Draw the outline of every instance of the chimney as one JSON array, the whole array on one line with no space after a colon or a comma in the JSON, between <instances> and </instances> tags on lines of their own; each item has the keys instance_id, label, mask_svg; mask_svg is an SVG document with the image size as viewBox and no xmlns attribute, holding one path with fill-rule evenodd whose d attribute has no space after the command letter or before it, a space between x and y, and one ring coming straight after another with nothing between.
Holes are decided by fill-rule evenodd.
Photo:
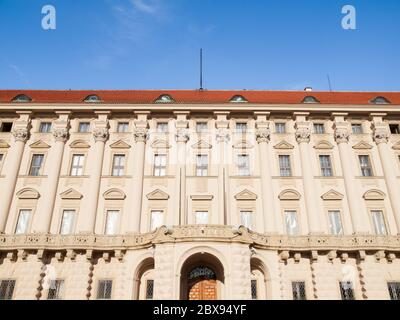
<instances>
[{"instance_id":1,"label":"chimney","mask_svg":"<svg viewBox=\"0 0 400 320\"><path fill-rule=\"evenodd\" d=\"M309 92L313 91L312 87L305 87L304 91Z\"/></svg>"}]
</instances>

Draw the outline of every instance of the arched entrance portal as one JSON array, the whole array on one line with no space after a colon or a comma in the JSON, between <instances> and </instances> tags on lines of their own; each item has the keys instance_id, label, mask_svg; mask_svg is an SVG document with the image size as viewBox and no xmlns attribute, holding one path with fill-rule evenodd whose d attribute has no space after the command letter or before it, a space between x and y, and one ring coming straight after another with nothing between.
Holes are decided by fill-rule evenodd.
<instances>
[{"instance_id":1,"label":"arched entrance portal","mask_svg":"<svg viewBox=\"0 0 400 320\"><path fill-rule=\"evenodd\" d=\"M207 267L203 266L199 266L190 271L187 278L188 280L188 300L217 300L217 278L215 272L211 269Z\"/></svg>"},{"instance_id":2,"label":"arched entrance portal","mask_svg":"<svg viewBox=\"0 0 400 320\"><path fill-rule=\"evenodd\" d=\"M208 253L199 253L193 255L186 260L181 269L181 291L180 298L183 300L216 300L223 299L224 271L222 264L216 257Z\"/></svg>"}]
</instances>

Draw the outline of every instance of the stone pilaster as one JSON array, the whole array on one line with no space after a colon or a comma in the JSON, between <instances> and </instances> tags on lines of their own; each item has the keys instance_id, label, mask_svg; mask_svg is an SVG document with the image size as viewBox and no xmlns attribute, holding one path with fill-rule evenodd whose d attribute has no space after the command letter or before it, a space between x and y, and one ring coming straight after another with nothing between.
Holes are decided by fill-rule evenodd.
<instances>
[{"instance_id":1,"label":"stone pilaster","mask_svg":"<svg viewBox=\"0 0 400 320\"><path fill-rule=\"evenodd\" d=\"M186 203L187 199L186 190L186 160L187 152L186 147L188 142L190 138L188 131L188 126L189 122L187 118L190 112L180 111L175 113L176 118L176 135L175 135L177 146L176 150L177 154L175 158L177 161L176 168L175 191L175 215L177 215L179 225L184 225L188 223L188 218L186 210Z\"/></svg>"},{"instance_id":2,"label":"stone pilaster","mask_svg":"<svg viewBox=\"0 0 400 320\"><path fill-rule=\"evenodd\" d=\"M95 143L94 148L94 160L91 166L90 187L90 191L88 194L88 211L81 215L82 217L81 231L87 233L95 233L95 225L97 213L98 203L101 182L105 145L109 137L109 128L108 121L109 111L100 112L96 112L99 118L94 123L93 135Z\"/></svg>"},{"instance_id":3,"label":"stone pilaster","mask_svg":"<svg viewBox=\"0 0 400 320\"><path fill-rule=\"evenodd\" d=\"M383 117L386 114L373 114L371 115L373 122L372 128L373 130L373 139L377 145L380 158L382 165L384 175L390 202L392 207L394 217L396 222L397 232L400 233L400 198L398 192L400 186L399 185L396 177L393 173L393 169L396 165L393 158L393 152L389 148L388 143L390 135L390 132L387 124L383 122Z\"/></svg>"},{"instance_id":4,"label":"stone pilaster","mask_svg":"<svg viewBox=\"0 0 400 320\"><path fill-rule=\"evenodd\" d=\"M229 121L226 119L230 112L215 112L216 120L216 130L217 128L216 140L219 146L219 155L218 174L218 224L226 225L228 222L227 210L226 203L228 199L227 194L227 181L229 173L228 171L227 160L225 155L228 143L230 139L229 128Z\"/></svg>"},{"instance_id":5,"label":"stone pilaster","mask_svg":"<svg viewBox=\"0 0 400 320\"><path fill-rule=\"evenodd\" d=\"M270 233L273 232L280 232L282 231L278 225L281 220L279 214L279 209L276 208L276 201L272 178L270 163L271 155L269 149L269 144L271 136L270 128L270 124L267 120L268 113L256 113L257 118L256 123L256 139L259 146L260 172L261 176L262 208L263 206L262 216L264 224L264 232Z\"/></svg>"},{"instance_id":6,"label":"stone pilaster","mask_svg":"<svg viewBox=\"0 0 400 320\"><path fill-rule=\"evenodd\" d=\"M338 147L346 192L347 200L349 207L352 223L353 232L358 233L364 233L368 232L367 222L368 218L360 204L361 198L358 182L355 179L355 174L353 171L354 156L351 152L348 144L350 136L350 132L349 123L345 119L346 114L336 114L331 114L334 118L334 134Z\"/></svg>"},{"instance_id":7,"label":"stone pilaster","mask_svg":"<svg viewBox=\"0 0 400 320\"><path fill-rule=\"evenodd\" d=\"M251 300L251 289L250 291L251 275L250 264L251 252L247 245L232 244L231 265L231 271L230 275L231 283L230 293L233 300Z\"/></svg>"},{"instance_id":8,"label":"stone pilaster","mask_svg":"<svg viewBox=\"0 0 400 320\"><path fill-rule=\"evenodd\" d=\"M10 152L10 158L8 161L12 164L6 174L4 181L0 206L0 233L5 233L6 229L6 226L14 194L25 146L26 142L29 138L30 122L31 111L19 111L19 119L14 123L13 132L12 132L15 142L12 146Z\"/></svg>"},{"instance_id":9,"label":"stone pilaster","mask_svg":"<svg viewBox=\"0 0 400 320\"><path fill-rule=\"evenodd\" d=\"M155 285L154 300L169 300L173 296L174 280L174 245L170 244L157 245L154 255L155 263L155 272L154 270L155 278Z\"/></svg>"},{"instance_id":10,"label":"stone pilaster","mask_svg":"<svg viewBox=\"0 0 400 320\"><path fill-rule=\"evenodd\" d=\"M132 187L132 198L131 206L132 210L130 213L128 222L126 228L127 232L139 233L140 231L142 208L143 189L145 161L145 154L146 144L148 137L148 120L149 112L136 112L137 118L135 122L134 140L135 139L134 153Z\"/></svg>"},{"instance_id":11,"label":"stone pilaster","mask_svg":"<svg viewBox=\"0 0 400 320\"><path fill-rule=\"evenodd\" d=\"M37 213L33 226L33 232L46 233L50 232L50 227L52 219L54 206L56 199L60 173L64 151L65 144L69 136L69 120L70 112L57 112L59 119L54 122L53 137L54 135L55 142L50 154L52 161L51 166L49 166L46 192L43 198L44 208Z\"/></svg>"},{"instance_id":12,"label":"stone pilaster","mask_svg":"<svg viewBox=\"0 0 400 320\"><path fill-rule=\"evenodd\" d=\"M311 135L310 122L306 121L307 113L295 113L296 121L296 139L299 145L302 171L304 194L307 213L308 227L310 233L321 233L322 230L319 212L321 212L318 207L316 194L317 194L314 182L314 177L312 167L312 163L310 155L309 144Z\"/></svg>"}]
</instances>

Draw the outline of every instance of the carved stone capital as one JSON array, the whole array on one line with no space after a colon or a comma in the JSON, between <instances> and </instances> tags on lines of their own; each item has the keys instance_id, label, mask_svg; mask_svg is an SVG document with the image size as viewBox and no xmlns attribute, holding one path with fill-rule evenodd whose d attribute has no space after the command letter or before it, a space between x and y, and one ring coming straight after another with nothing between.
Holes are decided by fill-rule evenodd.
<instances>
[{"instance_id":1,"label":"carved stone capital","mask_svg":"<svg viewBox=\"0 0 400 320\"><path fill-rule=\"evenodd\" d=\"M373 132L373 138L376 144L387 143L389 140L390 135L389 131L387 127L384 123L376 123L372 126Z\"/></svg>"},{"instance_id":2,"label":"carved stone capital","mask_svg":"<svg viewBox=\"0 0 400 320\"><path fill-rule=\"evenodd\" d=\"M311 134L310 126L308 122L299 122L295 124L296 134L295 132L296 141L299 143L304 143L302 142L308 143L310 142Z\"/></svg>"},{"instance_id":3,"label":"carved stone capital","mask_svg":"<svg viewBox=\"0 0 400 320\"><path fill-rule=\"evenodd\" d=\"M347 143L349 142L350 134L349 128L347 123L345 122L338 122L334 124L334 136L335 140L338 144L343 143Z\"/></svg>"},{"instance_id":4,"label":"carved stone capital","mask_svg":"<svg viewBox=\"0 0 400 320\"><path fill-rule=\"evenodd\" d=\"M189 141L190 137L186 129L178 129L176 135L176 141L179 142L187 143Z\"/></svg>"},{"instance_id":5,"label":"carved stone capital","mask_svg":"<svg viewBox=\"0 0 400 320\"><path fill-rule=\"evenodd\" d=\"M258 129L257 128L256 135L256 139L258 143L269 143L271 138L271 132L269 128L262 128Z\"/></svg>"},{"instance_id":6,"label":"carved stone capital","mask_svg":"<svg viewBox=\"0 0 400 320\"><path fill-rule=\"evenodd\" d=\"M93 131L93 135L96 142L100 141L101 142L105 142L108 140L109 136L109 132L108 128L104 127L102 128L95 128Z\"/></svg>"},{"instance_id":7,"label":"carved stone capital","mask_svg":"<svg viewBox=\"0 0 400 320\"><path fill-rule=\"evenodd\" d=\"M228 142L230 141L230 137L229 133L227 129L221 129L223 128L219 129L216 135L216 138L217 142L223 143Z\"/></svg>"},{"instance_id":8,"label":"carved stone capital","mask_svg":"<svg viewBox=\"0 0 400 320\"><path fill-rule=\"evenodd\" d=\"M67 128L55 128L53 131L53 135L56 141L65 142L67 141L69 136L69 132Z\"/></svg>"},{"instance_id":9,"label":"carved stone capital","mask_svg":"<svg viewBox=\"0 0 400 320\"><path fill-rule=\"evenodd\" d=\"M148 130L145 128L136 128L134 134L135 142L146 142L148 137Z\"/></svg>"},{"instance_id":10,"label":"carved stone capital","mask_svg":"<svg viewBox=\"0 0 400 320\"><path fill-rule=\"evenodd\" d=\"M28 128L15 128L12 133L15 139L15 141L20 141L25 143L28 139L29 137L29 133Z\"/></svg>"}]
</instances>

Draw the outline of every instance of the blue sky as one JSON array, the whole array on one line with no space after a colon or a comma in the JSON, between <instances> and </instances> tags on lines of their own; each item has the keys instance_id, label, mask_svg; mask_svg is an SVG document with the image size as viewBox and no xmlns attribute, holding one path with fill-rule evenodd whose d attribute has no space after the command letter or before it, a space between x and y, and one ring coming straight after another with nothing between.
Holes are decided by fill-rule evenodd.
<instances>
[{"instance_id":1,"label":"blue sky","mask_svg":"<svg viewBox=\"0 0 400 320\"><path fill-rule=\"evenodd\" d=\"M198 89L198 54L200 47L204 48L204 86L208 89L245 89L300 90L310 85L316 90L328 90L327 74L330 74L333 90L380 91L400 91L400 0L390 0L169 0L0 0L0 89ZM353 5L357 11L357 30L344 30L341 26L342 15L341 10L345 4ZM57 30L42 30L42 7L47 4L54 5L57 11Z\"/></svg>"}]
</instances>

